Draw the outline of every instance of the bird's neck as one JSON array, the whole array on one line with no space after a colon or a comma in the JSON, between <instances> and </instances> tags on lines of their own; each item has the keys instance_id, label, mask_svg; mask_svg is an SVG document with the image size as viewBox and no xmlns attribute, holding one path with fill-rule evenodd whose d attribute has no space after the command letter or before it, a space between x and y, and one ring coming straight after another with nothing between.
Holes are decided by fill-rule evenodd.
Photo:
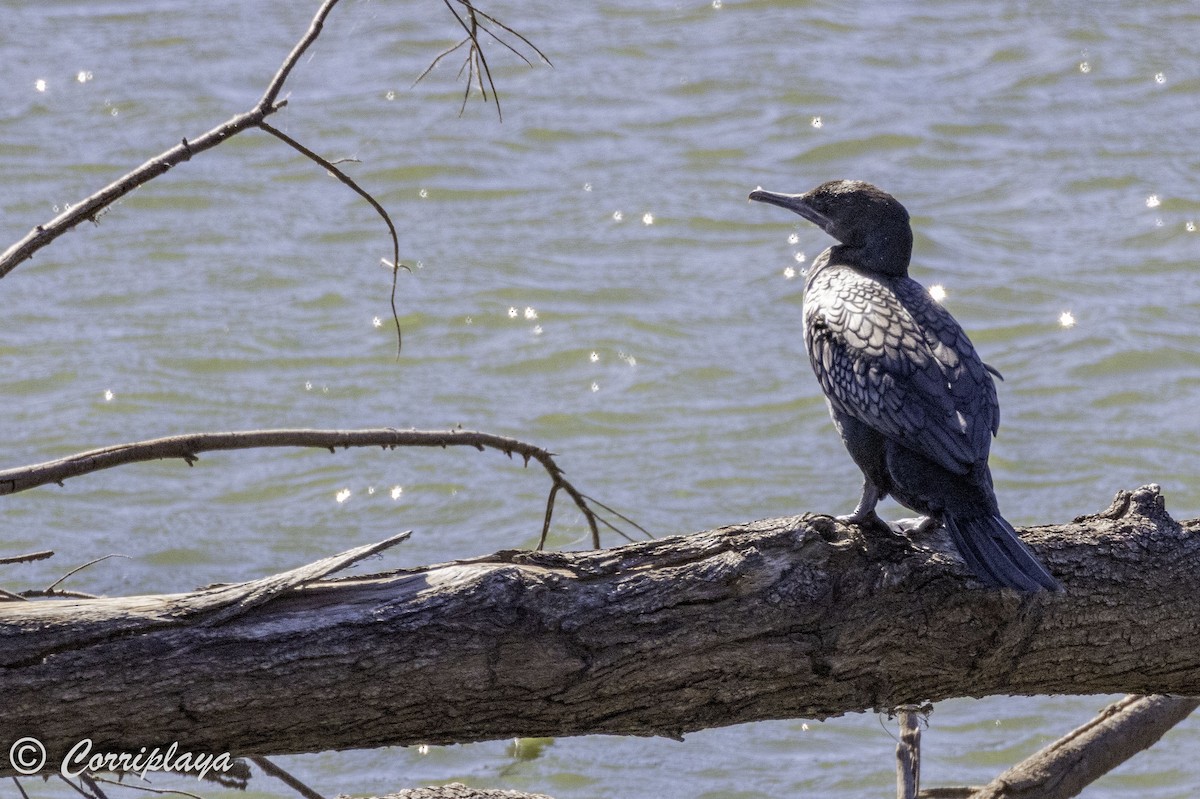
<instances>
[{"instance_id":1,"label":"bird's neck","mask_svg":"<svg viewBox=\"0 0 1200 799\"><path fill-rule=\"evenodd\" d=\"M885 240L874 245L870 244L858 247L842 244L832 246L818 257L818 261L825 261L820 265L831 264L850 267L860 272L880 277L908 277L909 250L899 250ZM812 272L819 268L815 261Z\"/></svg>"}]
</instances>

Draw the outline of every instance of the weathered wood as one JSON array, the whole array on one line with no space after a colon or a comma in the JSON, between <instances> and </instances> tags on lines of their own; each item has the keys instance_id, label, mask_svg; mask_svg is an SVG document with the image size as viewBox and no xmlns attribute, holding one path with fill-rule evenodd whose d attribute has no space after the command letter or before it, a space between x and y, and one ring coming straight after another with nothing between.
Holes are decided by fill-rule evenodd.
<instances>
[{"instance_id":1,"label":"weathered wood","mask_svg":"<svg viewBox=\"0 0 1200 799\"><path fill-rule=\"evenodd\" d=\"M897 766L897 799L917 799L920 789L920 745L921 741L919 707L906 705L897 710L899 733L896 752Z\"/></svg>"},{"instance_id":2,"label":"weathered wood","mask_svg":"<svg viewBox=\"0 0 1200 799\"><path fill-rule=\"evenodd\" d=\"M1070 732L1025 760L1006 770L987 785L968 795L972 799L1065 799L1076 796L1088 785L1139 752L1153 745L1170 729L1191 714L1200 704L1200 699L1192 697L1144 696L1126 696L1107 707L1095 718Z\"/></svg>"},{"instance_id":3,"label":"weathered wood","mask_svg":"<svg viewBox=\"0 0 1200 799\"><path fill-rule=\"evenodd\" d=\"M1064 525L1028 529L1022 533L1065 586L1066 594L1029 597L980 589L938 531L917 541L863 539L859 531L823 515L776 519L600 551L573 553L500 552L486 557L385 574L293 584L264 598L261 582L166 596L0 603L0 680L5 738L34 735L47 744L52 768L74 742L91 737L94 751L130 750L176 742L182 749L243 755L593 733L680 736L689 731L761 719L818 718L961 696L1118 692L1200 694L1200 519L1178 524L1167 515L1156 486L1121 493L1108 511ZM258 602L236 604L239 591Z\"/></svg>"}]
</instances>

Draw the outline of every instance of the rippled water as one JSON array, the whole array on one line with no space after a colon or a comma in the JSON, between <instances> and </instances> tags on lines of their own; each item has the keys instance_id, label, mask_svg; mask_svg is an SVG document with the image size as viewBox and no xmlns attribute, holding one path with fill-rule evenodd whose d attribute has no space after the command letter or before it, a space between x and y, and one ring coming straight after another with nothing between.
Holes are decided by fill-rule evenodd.
<instances>
[{"instance_id":1,"label":"rippled water","mask_svg":"<svg viewBox=\"0 0 1200 799\"><path fill-rule=\"evenodd\" d=\"M458 31L440 3L343 2L288 84L289 105L273 122L346 168L393 212L413 274L399 277L405 348L397 363L389 320L388 242L380 220L351 192L266 135L248 132L142 188L93 225L67 235L0 282L4 465L30 463L94 446L179 432L285 426L477 427L550 447L579 486L661 534L807 510L848 511L857 497L858 475L835 436L801 350L801 270L830 241L815 227L744 199L755 186L798 192L834 176L867 179L895 193L914 215L914 277L946 287L948 305L1006 380L1000 389L1004 425L992 456L1000 503L1013 523L1053 522L1105 507L1115 490L1158 481L1178 518L1197 515L1200 372L1197 157L1200 97L1200 15L1191 4L977 4L958 0L851 7L824 2L502 3L487 7L535 41L555 64L531 69L497 46L490 53L505 120L473 98L460 118L456 55L414 89L413 80ZM259 576L411 527L416 534L380 567L475 555L535 541L547 479L492 452L212 453L191 470L176 462L129 467L4 499L6 553L54 547L54 561L5 570L6 587L47 584L73 565L113 551L131 555L71 578L75 589L113 593L162 591ZM317 4L145 2L1 4L0 235L6 244L146 158L253 105ZM821 722L772 722L694 733L685 742L591 737L559 740L531 753L502 743L296 757L283 762L325 793L380 791L450 778L574 797L745 797L813 792L848 797L891 794L893 739L873 716ZM951 701L937 706L925 738L925 784L979 783L1093 714L1104 698ZM1190 721L1086 793L1092 797L1189 797L1200 780L1194 757L1200 726ZM553 545L585 546L581 520L561 510Z\"/></svg>"}]
</instances>

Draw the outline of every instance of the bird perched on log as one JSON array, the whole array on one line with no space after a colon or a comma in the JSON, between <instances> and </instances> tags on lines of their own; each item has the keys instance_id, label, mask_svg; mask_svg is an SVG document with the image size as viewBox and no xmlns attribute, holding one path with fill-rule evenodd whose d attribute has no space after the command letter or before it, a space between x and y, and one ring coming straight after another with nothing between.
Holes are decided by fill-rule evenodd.
<instances>
[{"instance_id":1,"label":"bird perched on log","mask_svg":"<svg viewBox=\"0 0 1200 799\"><path fill-rule=\"evenodd\" d=\"M968 566L990 588L1008 587L1024 592L1062 589L1000 514L987 461L992 437L999 427L999 410L992 369L983 363L957 321L908 273L913 239L908 212L895 198L865 181L830 181L802 194L783 194L757 189L748 198L786 208L811 221L839 242L819 255L808 270L803 307L805 342L811 365L826 396L832 419L849 453L864 475L863 495L853 513L840 519L856 524L885 525L875 512L877 502L888 495L926 518L898 523L897 530L926 530L942 523Z\"/></svg>"}]
</instances>

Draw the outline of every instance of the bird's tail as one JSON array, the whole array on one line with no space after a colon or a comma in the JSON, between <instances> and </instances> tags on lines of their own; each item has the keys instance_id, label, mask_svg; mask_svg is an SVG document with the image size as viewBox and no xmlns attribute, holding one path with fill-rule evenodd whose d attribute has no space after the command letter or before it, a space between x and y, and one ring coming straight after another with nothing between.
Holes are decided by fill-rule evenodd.
<instances>
[{"instance_id":1,"label":"bird's tail","mask_svg":"<svg viewBox=\"0 0 1200 799\"><path fill-rule=\"evenodd\" d=\"M958 550L967 564L979 579L993 587L1007 587L1030 593L1046 590L1062 591L1061 586L1032 552L1020 539L1010 524L998 515L989 515L966 517L946 514L942 520Z\"/></svg>"}]
</instances>

